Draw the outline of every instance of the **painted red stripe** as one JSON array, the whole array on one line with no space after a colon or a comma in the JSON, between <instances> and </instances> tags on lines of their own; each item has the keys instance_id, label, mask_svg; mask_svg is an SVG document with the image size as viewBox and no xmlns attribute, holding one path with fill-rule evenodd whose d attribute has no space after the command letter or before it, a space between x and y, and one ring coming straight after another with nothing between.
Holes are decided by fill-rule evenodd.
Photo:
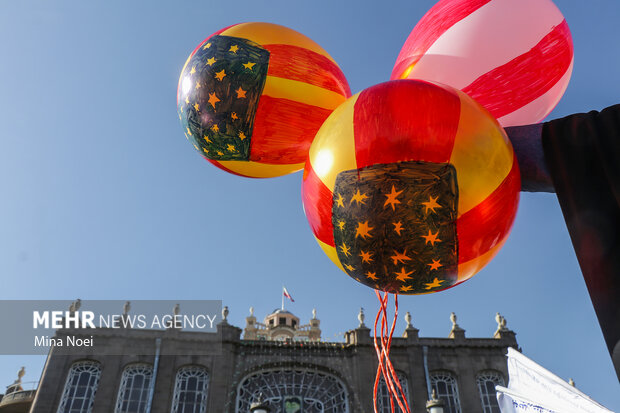
<instances>
[{"instance_id":1,"label":"painted red stripe","mask_svg":"<svg viewBox=\"0 0 620 413\"><path fill-rule=\"evenodd\" d=\"M343 73L335 63L326 57L313 51L297 46L277 44L261 45L270 52L268 71L268 76L274 76L303 82L335 92L347 97L351 95L348 83Z\"/></svg>"},{"instance_id":2,"label":"painted red stripe","mask_svg":"<svg viewBox=\"0 0 620 413\"><path fill-rule=\"evenodd\" d=\"M512 226L519 202L519 192L521 187L520 174L516 157L514 157L512 168L502 183L483 201L475 207L461 216L457 221L457 234L459 245L459 263L467 262L485 253L499 243L508 233Z\"/></svg>"},{"instance_id":3,"label":"painted red stripe","mask_svg":"<svg viewBox=\"0 0 620 413\"><path fill-rule=\"evenodd\" d=\"M361 168L375 164L414 160L442 163L449 161L460 117L460 99L456 93L427 82L416 80L398 80L384 83L371 87L361 92L355 104L354 113L354 129L357 166Z\"/></svg>"},{"instance_id":4,"label":"painted red stripe","mask_svg":"<svg viewBox=\"0 0 620 413\"><path fill-rule=\"evenodd\" d=\"M282 98L275 98L264 95L260 97L256 112L251 139L250 161L263 162L274 164L286 164L303 163L306 159L311 142L325 119L331 114L331 110L318 107Z\"/></svg>"},{"instance_id":5,"label":"painted red stripe","mask_svg":"<svg viewBox=\"0 0 620 413\"><path fill-rule=\"evenodd\" d=\"M391 79L399 79L401 74L411 65L416 63L440 36L456 23L492 0L470 0L466 1L458 0L444 0L439 2L428 11L414 28L405 42L397 59L391 75Z\"/></svg>"},{"instance_id":6,"label":"painted red stripe","mask_svg":"<svg viewBox=\"0 0 620 413\"><path fill-rule=\"evenodd\" d=\"M302 183L302 199L305 213L315 237L328 245L335 246L332 221L332 212L333 194L325 184L320 179L316 174L308 160L305 167L304 176Z\"/></svg>"},{"instance_id":7,"label":"painted red stripe","mask_svg":"<svg viewBox=\"0 0 620 413\"><path fill-rule=\"evenodd\" d=\"M512 112L541 96L554 86L564 75L569 68L573 55L573 49L570 31L566 20L557 26L532 49L507 63L481 76L462 90L483 105L495 118L499 118Z\"/></svg>"}]
</instances>

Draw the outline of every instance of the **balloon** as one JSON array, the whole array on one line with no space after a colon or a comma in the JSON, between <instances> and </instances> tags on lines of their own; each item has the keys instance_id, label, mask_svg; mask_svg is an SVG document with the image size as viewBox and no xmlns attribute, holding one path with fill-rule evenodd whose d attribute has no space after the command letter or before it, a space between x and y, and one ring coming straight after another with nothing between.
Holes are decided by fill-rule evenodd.
<instances>
[{"instance_id":1,"label":"balloon","mask_svg":"<svg viewBox=\"0 0 620 413\"><path fill-rule=\"evenodd\" d=\"M311 142L322 123L336 107L350 96L350 90L344 75L334 60L317 44L302 34L282 26L266 23L242 23L222 29L203 41L190 55L181 73L177 93L177 110L186 136L202 156L221 169L242 176L261 178L278 176L294 172L302 169Z\"/></svg>"},{"instance_id":2,"label":"balloon","mask_svg":"<svg viewBox=\"0 0 620 413\"><path fill-rule=\"evenodd\" d=\"M569 28L562 14L550 0L442 0L427 12L413 30L403 46L394 66L391 79L423 79L447 84L463 91L483 105L504 127L540 122L552 111L566 90L572 72L573 62L573 46Z\"/></svg>"},{"instance_id":3,"label":"balloon","mask_svg":"<svg viewBox=\"0 0 620 413\"><path fill-rule=\"evenodd\" d=\"M506 134L490 114L464 93L450 87L417 80L397 80L373 86L352 97L336 109L324 123L311 146L303 177L302 198L307 219L318 243L333 262L357 281L376 289L407 294L419 294L443 290L467 280L487 264L503 245L513 223L519 200L520 176L516 158Z\"/></svg>"}]
</instances>

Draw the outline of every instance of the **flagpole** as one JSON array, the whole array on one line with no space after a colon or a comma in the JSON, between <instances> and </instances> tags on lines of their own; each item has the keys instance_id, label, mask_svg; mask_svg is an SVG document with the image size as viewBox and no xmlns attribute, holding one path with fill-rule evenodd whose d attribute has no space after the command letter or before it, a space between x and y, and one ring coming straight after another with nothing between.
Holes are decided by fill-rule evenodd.
<instances>
[{"instance_id":1,"label":"flagpole","mask_svg":"<svg viewBox=\"0 0 620 413\"><path fill-rule=\"evenodd\" d=\"M284 286L282 286L282 299L281 310L284 311Z\"/></svg>"}]
</instances>

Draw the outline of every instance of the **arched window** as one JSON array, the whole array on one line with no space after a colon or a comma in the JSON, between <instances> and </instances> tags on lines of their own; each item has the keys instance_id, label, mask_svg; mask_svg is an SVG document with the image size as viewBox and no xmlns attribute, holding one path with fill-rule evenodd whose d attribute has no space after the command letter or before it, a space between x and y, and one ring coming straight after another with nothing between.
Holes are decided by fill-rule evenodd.
<instances>
[{"instance_id":1,"label":"arched window","mask_svg":"<svg viewBox=\"0 0 620 413\"><path fill-rule=\"evenodd\" d=\"M348 413L348 395L344 385L337 377L327 373L297 368L293 369L276 369L264 370L250 374L242 379L238 387L235 412L240 413L245 413L249 411L250 404L258 399L259 394L262 395L263 400L268 403L271 413Z\"/></svg>"},{"instance_id":2,"label":"arched window","mask_svg":"<svg viewBox=\"0 0 620 413\"><path fill-rule=\"evenodd\" d=\"M378 408L380 413L392 413L389 394L387 386L383 377L381 377L378 387L377 396L377 400ZM408 404L410 399L409 397L408 382L406 377L402 372L397 372L397 376ZM402 412L395 399L394 401L394 407L396 410L396 412Z\"/></svg>"},{"instance_id":3,"label":"arched window","mask_svg":"<svg viewBox=\"0 0 620 413\"><path fill-rule=\"evenodd\" d=\"M434 388L438 398L444 401L445 405L445 413L460 413L461 411L458 390L456 379L452 375L451 373L442 371L432 373L430 379L432 388Z\"/></svg>"},{"instance_id":4,"label":"arched window","mask_svg":"<svg viewBox=\"0 0 620 413\"><path fill-rule=\"evenodd\" d=\"M499 385L504 387L504 379L500 372L492 371L483 371L478 374L476 378L482 405L484 413L500 413L500 409L497 400L495 386Z\"/></svg>"},{"instance_id":5,"label":"arched window","mask_svg":"<svg viewBox=\"0 0 620 413\"><path fill-rule=\"evenodd\" d=\"M91 413L94 399L101 373L101 366L99 362L89 360L85 360L74 363L70 368L57 412L60 413Z\"/></svg>"},{"instance_id":6,"label":"arched window","mask_svg":"<svg viewBox=\"0 0 620 413\"><path fill-rule=\"evenodd\" d=\"M195 366L188 366L179 369L176 376L171 413L206 413L209 378L207 371L203 367Z\"/></svg>"},{"instance_id":7,"label":"arched window","mask_svg":"<svg viewBox=\"0 0 620 413\"><path fill-rule=\"evenodd\" d=\"M153 366L146 364L133 364L126 367L122 374L115 410L115 413L142 413L146 411L149 390L153 374Z\"/></svg>"}]
</instances>

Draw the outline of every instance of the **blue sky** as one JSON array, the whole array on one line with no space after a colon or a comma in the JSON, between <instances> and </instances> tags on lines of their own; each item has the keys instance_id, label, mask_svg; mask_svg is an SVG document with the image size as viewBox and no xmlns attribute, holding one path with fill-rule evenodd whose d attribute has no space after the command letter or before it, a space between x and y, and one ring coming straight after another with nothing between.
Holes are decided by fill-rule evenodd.
<instances>
[{"instance_id":1,"label":"blue sky","mask_svg":"<svg viewBox=\"0 0 620 413\"><path fill-rule=\"evenodd\" d=\"M408 33L434 1L240 1L127 2L114 0L103 2L3 2L0 14L0 108L3 120L0 124L0 299L222 299L230 308L230 320L241 327L252 304L259 318L280 305L281 284L285 284L296 301L287 307L306 321L316 306L325 340L342 340L341 333L356 326L359 306L369 315L376 313L377 301L372 290L351 280L331 263L315 242L302 210L300 196L301 173L270 180L247 180L221 172L200 158L183 136L176 113L175 98L178 75L187 56L201 40L223 26L245 21L267 21L289 26L316 40L339 62L354 92L388 79L396 57ZM495 329L494 313L503 313L526 355L567 380L572 376L580 389L612 410L620 410L620 389L554 194L522 194L519 212L507 244L491 264L469 282L441 294L401 297L401 311L410 311L422 336L447 336L450 329L449 313L454 311L470 337L490 337ZM575 45L575 65L568 91L550 118L607 107L620 101L619 7L616 0L557 0L569 24ZM0 386L11 384L21 364L29 370L24 380L38 380L43 361L41 357L0 357Z\"/></svg>"}]
</instances>

